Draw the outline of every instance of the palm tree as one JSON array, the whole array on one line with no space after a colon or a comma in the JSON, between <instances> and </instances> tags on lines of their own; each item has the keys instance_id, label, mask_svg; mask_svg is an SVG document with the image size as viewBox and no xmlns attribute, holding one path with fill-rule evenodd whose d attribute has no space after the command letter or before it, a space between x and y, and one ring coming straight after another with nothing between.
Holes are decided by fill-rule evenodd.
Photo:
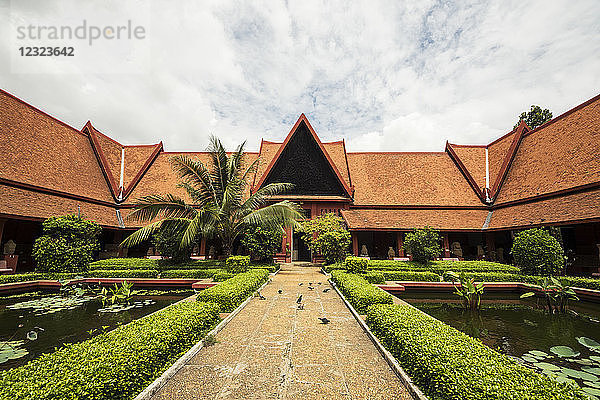
<instances>
[{"instance_id":1,"label":"palm tree","mask_svg":"<svg viewBox=\"0 0 600 400\"><path fill-rule=\"evenodd\" d=\"M274 204L266 205L270 196L281 194L291 189L293 185L289 183L272 183L264 186L251 195L248 189L248 181L258 164L258 159L244 169L244 142L232 154L227 154L221 142L216 137L211 137L208 150L211 157L210 166L184 155L173 156L170 160L173 169L181 181L178 186L185 189L192 202L188 203L183 199L171 194L162 195L158 194L146 196L138 199L134 205L134 210L127 219L148 223L125 239L121 245L127 247L139 244L147 240L151 234L161 229L173 229L184 232L180 246L183 248L191 246L200 234L207 237L218 237L221 241L225 257L231 255L234 241L248 227L257 225L270 229L278 229L294 226L303 218L298 205L289 201L281 201Z\"/></svg>"}]
</instances>

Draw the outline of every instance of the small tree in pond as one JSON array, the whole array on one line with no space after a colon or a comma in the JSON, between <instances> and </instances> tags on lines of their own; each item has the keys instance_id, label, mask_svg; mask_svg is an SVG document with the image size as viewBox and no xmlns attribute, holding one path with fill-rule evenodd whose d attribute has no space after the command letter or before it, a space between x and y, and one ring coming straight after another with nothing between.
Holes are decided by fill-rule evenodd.
<instances>
[{"instance_id":1,"label":"small tree in pond","mask_svg":"<svg viewBox=\"0 0 600 400\"><path fill-rule=\"evenodd\" d=\"M515 235L511 252L514 259L515 265L519 267L524 274L550 276L561 272L564 265L564 252L558 240L552 236L549 232L543 229L534 228L520 232Z\"/></svg>"},{"instance_id":2,"label":"small tree in pond","mask_svg":"<svg viewBox=\"0 0 600 400\"><path fill-rule=\"evenodd\" d=\"M415 229L406 235L403 246L406 251L411 255L413 260L422 263L426 263L434 259L439 256L441 252L440 237L439 231L427 226L422 229Z\"/></svg>"},{"instance_id":3,"label":"small tree in pond","mask_svg":"<svg viewBox=\"0 0 600 400\"><path fill-rule=\"evenodd\" d=\"M36 264L36 270L42 272L78 272L87 270L89 264L93 259L93 252L101 249L98 239L101 232L100 225L75 215L65 215L67 216L52 217L45 220L42 225L42 231L43 235L35 240L32 254Z\"/></svg>"},{"instance_id":4,"label":"small tree in pond","mask_svg":"<svg viewBox=\"0 0 600 400\"><path fill-rule=\"evenodd\" d=\"M257 226L252 226L247 228L241 239L242 246L251 254L254 259L265 261L272 261L273 257L281 248L283 236L283 229L270 229Z\"/></svg>"},{"instance_id":5,"label":"small tree in pond","mask_svg":"<svg viewBox=\"0 0 600 400\"><path fill-rule=\"evenodd\" d=\"M351 242L351 236L346 228L342 218L332 213L328 213L313 219L304 221L299 230L303 239L307 244L311 251L321 254L324 258L326 264L330 264L343 261L348 254Z\"/></svg>"}]
</instances>

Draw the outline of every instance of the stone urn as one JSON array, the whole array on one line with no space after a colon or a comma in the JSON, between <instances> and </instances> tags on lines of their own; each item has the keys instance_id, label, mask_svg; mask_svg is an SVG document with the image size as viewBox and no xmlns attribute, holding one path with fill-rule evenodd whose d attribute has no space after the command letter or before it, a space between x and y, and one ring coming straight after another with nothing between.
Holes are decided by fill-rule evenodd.
<instances>
[{"instance_id":1,"label":"stone urn","mask_svg":"<svg viewBox=\"0 0 600 400\"><path fill-rule=\"evenodd\" d=\"M16 249L16 243L12 239L8 241L7 241L4 246L4 254L7 255L13 255Z\"/></svg>"}]
</instances>

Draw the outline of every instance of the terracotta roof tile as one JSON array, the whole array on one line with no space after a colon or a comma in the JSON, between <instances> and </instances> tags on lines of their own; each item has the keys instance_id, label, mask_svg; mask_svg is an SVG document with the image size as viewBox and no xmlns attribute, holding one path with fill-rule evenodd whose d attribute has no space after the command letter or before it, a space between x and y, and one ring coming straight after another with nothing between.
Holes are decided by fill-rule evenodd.
<instances>
[{"instance_id":1,"label":"terracotta roof tile","mask_svg":"<svg viewBox=\"0 0 600 400\"><path fill-rule=\"evenodd\" d=\"M481 191L485 190L486 185L486 167L485 146L473 146L449 144L452 148L476 183Z\"/></svg>"},{"instance_id":2,"label":"terracotta roof tile","mask_svg":"<svg viewBox=\"0 0 600 400\"><path fill-rule=\"evenodd\" d=\"M0 162L0 178L12 180L105 201L114 201L94 152L88 136L77 130L55 119L5 92L0 91Z\"/></svg>"},{"instance_id":3,"label":"terracotta roof tile","mask_svg":"<svg viewBox=\"0 0 600 400\"><path fill-rule=\"evenodd\" d=\"M77 214L79 205L81 214L90 219L104 226L115 227L119 226L115 208L96 204L88 202L40 192L7 186L0 184L0 197L2 200L0 203L0 214L4 214L10 216L44 219L54 216L69 214Z\"/></svg>"},{"instance_id":4,"label":"terracotta roof tile","mask_svg":"<svg viewBox=\"0 0 600 400\"><path fill-rule=\"evenodd\" d=\"M516 129L508 134L500 138L488 145L488 153L489 175L490 183L489 181L490 188L494 185L500 172L503 163L507 155L516 133Z\"/></svg>"},{"instance_id":5,"label":"terracotta roof tile","mask_svg":"<svg viewBox=\"0 0 600 400\"><path fill-rule=\"evenodd\" d=\"M505 207L494 210L492 216L488 229L525 227L558 223L574 222L600 218L600 189L589 191L581 192L568 195L515 205Z\"/></svg>"},{"instance_id":6,"label":"terracotta roof tile","mask_svg":"<svg viewBox=\"0 0 600 400\"><path fill-rule=\"evenodd\" d=\"M443 230L481 230L489 211L474 209L467 210L429 209L403 209L399 210L365 209L350 209L341 211L341 212L350 230L375 230L380 229L403 230L409 230L413 228L421 228L427 226Z\"/></svg>"},{"instance_id":7,"label":"terracotta roof tile","mask_svg":"<svg viewBox=\"0 0 600 400\"><path fill-rule=\"evenodd\" d=\"M600 181L600 95L597 99L563 117L561 116L524 136L496 200L496 204L539 195L567 189Z\"/></svg>"},{"instance_id":8,"label":"terracotta roof tile","mask_svg":"<svg viewBox=\"0 0 600 400\"><path fill-rule=\"evenodd\" d=\"M348 186L351 184L351 180L346 159L346 152L345 145L343 141L338 141L336 142L322 143L325 149L331 158L333 162Z\"/></svg>"},{"instance_id":9,"label":"terracotta roof tile","mask_svg":"<svg viewBox=\"0 0 600 400\"><path fill-rule=\"evenodd\" d=\"M437 153L347 153L351 179L355 188L354 201L355 205L427 205L450 206L481 206L482 203L446 152Z\"/></svg>"}]
</instances>

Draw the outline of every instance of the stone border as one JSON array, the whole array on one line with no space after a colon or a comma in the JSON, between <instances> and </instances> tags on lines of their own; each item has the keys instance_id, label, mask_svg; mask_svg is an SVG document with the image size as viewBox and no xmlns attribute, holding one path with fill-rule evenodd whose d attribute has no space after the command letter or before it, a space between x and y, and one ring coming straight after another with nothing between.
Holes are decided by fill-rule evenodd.
<instances>
[{"instance_id":1,"label":"stone border","mask_svg":"<svg viewBox=\"0 0 600 400\"><path fill-rule=\"evenodd\" d=\"M134 400L148 400L153 396L190 360L204 347L204 339L202 339L185 353L173 364L133 399ZM254 293L241 304L205 336L215 335L220 331L240 312L244 309L247 304L251 301L254 296ZM269 275L269 277L265 283L255 291L261 291L265 286L271 282L271 277L277 274L279 270L274 273Z\"/></svg>"},{"instance_id":2,"label":"stone border","mask_svg":"<svg viewBox=\"0 0 600 400\"><path fill-rule=\"evenodd\" d=\"M338 290L337 286L333 281L329 280L329 281L336 292L341 298L356 320L381 354L394 372L400 379L414 399L421 400L428 400L424 393L420 390L399 364L393 355L386 349L383 346L377 338L371 331L364 321L350 303L345 298L342 293Z\"/></svg>"}]
</instances>

